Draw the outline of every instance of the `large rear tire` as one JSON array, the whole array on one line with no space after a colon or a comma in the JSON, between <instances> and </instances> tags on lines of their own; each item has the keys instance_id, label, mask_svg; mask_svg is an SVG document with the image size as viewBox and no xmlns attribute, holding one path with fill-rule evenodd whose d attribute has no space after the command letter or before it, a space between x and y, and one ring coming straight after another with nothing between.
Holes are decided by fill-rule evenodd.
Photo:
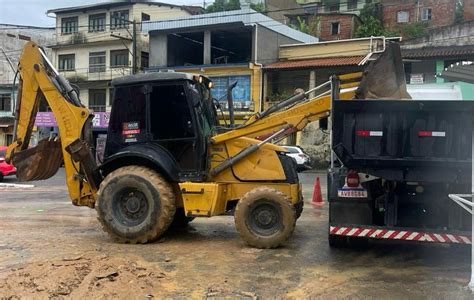
<instances>
[{"instance_id":1,"label":"large rear tire","mask_svg":"<svg viewBox=\"0 0 474 300\"><path fill-rule=\"evenodd\" d=\"M237 204L235 212L235 220L236 228L243 240L251 246L258 248L276 248L285 242L292 234L295 228L296 216L295 208L287 197L281 192L271 188L265 187L260 187L247 192Z\"/></svg>"},{"instance_id":2,"label":"large rear tire","mask_svg":"<svg viewBox=\"0 0 474 300\"><path fill-rule=\"evenodd\" d=\"M98 213L98 217L105 231L117 242L134 244L152 242L161 236L167 229L171 223L175 214L175 197L172 186L162 177L152 169L140 166L126 166L109 173L100 186L96 208Z\"/></svg>"}]
</instances>

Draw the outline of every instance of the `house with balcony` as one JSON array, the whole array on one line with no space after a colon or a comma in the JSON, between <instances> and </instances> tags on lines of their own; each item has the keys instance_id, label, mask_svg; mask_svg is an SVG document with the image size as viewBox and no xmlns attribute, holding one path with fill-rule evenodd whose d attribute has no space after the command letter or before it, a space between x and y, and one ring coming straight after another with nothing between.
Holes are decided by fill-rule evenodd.
<instances>
[{"instance_id":1,"label":"house with balcony","mask_svg":"<svg viewBox=\"0 0 474 300\"><path fill-rule=\"evenodd\" d=\"M47 15L56 17L56 24L55 43L49 46L53 51L53 63L59 71L67 77L71 83L75 84L79 88L81 101L94 112L105 112L110 110L111 102L111 90L107 84L114 78L138 72L148 67L149 57L148 34L142 34L141 28L144 21L156 21L184 17L201 13L203 8L188 6L180 6L172 4L139 0L130 0L128 1L100 3L89 5L52 9L47 11Z\"/></svg>"},{"instance_id":2,"label":"house with balcony","mask_svg":"<svg viewBox=\"0 0 474 300\"><path fill-rule=\"evenodd\" d=\"M0 54L0 140L0 146L5 146L10 144L13 140L14 122L14 118L13 113L15 105L15 99L18 83L18 79L14 82L17 67L23 46L29 41L33 41L41 45L47 45L51 43L53 39L53 29L41 29L29 30L21 26L9 24L2 24L3 29L0 33L0 43L1 47ZM47 48L46 55L51 58L51 51Z\"/></svg>"},{"instance_id":3,"label":"house with balcony","mask_svg":"<svg viewBox=\"0 0 474 300\"><path fill-rule=\"evenodd\" d=\"M302 33L253 10L243 5L241 10L212 13L156 23L143 24L144 30L148 30L150 37L150 63L149 72L170 71L178 71L203 74L211 78L215 84L213 90L213 96L220 101L222 108L227 109L226 90L233 82L237 81L237 85L233 90L234 108L236 112L236 119L241 120L251 112L260 111L263 107L263 75L262 68L264 64L278 61L279 45L309 43L319 41L315 37Z\"/></svg>"}]
</instances>

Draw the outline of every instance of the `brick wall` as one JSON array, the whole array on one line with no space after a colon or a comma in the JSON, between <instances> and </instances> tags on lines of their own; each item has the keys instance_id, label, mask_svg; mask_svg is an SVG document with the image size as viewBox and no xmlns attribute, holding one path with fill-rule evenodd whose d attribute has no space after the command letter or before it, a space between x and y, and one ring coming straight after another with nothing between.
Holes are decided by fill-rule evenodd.
<instances>
[{"instance_id":1,"label":"brick wall","mask_svg":"<svg viewBox=\"0 0 474 300\"><path fill-rule=\"evenodd\" d=\"M456 5L454 0L408 0L402 2L398 0L384 0L382 3L382 9L383 23L385 27L394 29L402 27L405 23L401 23L397 22L397 12L404 11L408 12L408 23L422 22L423 9L431 8L431 20L427 20L429 28L433 28L452 25L454 22ZM466 2L471 2L474 0L463 0Z\"/></svg>"},{"instance_id":2,"label":"brick wall","mask_svg":"<svg viewBox=\"0 0 474 300\"><path fill-rule=\"evenodd\" d=\"M464 1L463 18L464 21L470 21L474 20L474 0L462 0Z\"/></svg>"},{"instance_id":3,"label":"brick wall","mask_svg":"<svg viewBox=\"0 0 474 300\"><path fill-rule=\"evenodd\" d=\"M355 15L343 14L331 14L327 15L319 15L320 21L320 27L317 36L324 40L333 40L348 39L353 38L354 33L357 22L357 18ZM339 23L339 34L332 34L332 23Z\"/></svg>"}]
</instances>

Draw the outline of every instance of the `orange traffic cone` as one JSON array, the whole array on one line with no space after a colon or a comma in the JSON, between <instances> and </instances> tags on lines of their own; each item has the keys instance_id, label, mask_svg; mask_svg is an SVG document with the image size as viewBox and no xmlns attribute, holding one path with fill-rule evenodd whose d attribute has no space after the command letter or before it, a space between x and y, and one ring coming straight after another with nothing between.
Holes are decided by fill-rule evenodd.
<instances>
[{"instance_id":1,"label":"orange traffic cone","mask_svg":"<svg viewBox=\"0 0 474 300\"><path fill-rule=\"evenodd\" d=\"M316 205L322 205L324 204L321 191L320 181L319 177L317 177L314 184L314 188L312 198L311 204Z\"/></svg>"}]
</instances>

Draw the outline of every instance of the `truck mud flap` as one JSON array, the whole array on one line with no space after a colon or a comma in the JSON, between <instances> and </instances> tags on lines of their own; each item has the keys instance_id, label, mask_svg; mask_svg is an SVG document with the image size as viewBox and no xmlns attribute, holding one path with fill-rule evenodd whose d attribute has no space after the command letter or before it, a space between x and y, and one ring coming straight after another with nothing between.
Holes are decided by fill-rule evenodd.
<instances>
[{"instance_id":1,"label":"truck mud flap","mask_svg":"<svg viewBox=\"0 0 474 300\"><path fill-rule=\"evenodd\" d=\"M330 235L365 238L393 240L414 241L419 242L442 243L467 244L472 244L472 238L470 233L460 232L446 232L422 231L412 228L395 228L385 227L338 225L330 225L329 230Z\"/></svg>"}]
</instances>

